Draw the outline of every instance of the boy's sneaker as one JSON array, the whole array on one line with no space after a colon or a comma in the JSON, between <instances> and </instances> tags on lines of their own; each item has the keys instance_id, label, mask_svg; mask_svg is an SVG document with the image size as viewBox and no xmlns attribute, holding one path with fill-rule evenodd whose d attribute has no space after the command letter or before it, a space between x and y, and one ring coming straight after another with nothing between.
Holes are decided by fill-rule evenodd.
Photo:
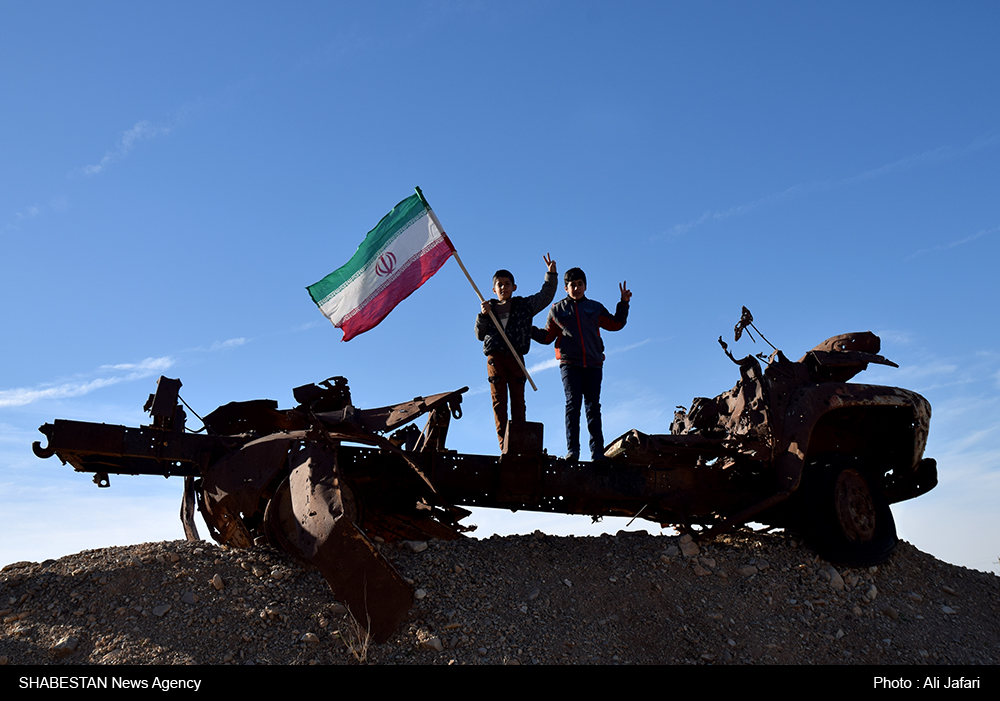
<instances>
[{"instance_id":1,"label":"boy's sneaker","mask_svg":"<svg viewBox=\"0 0 1000 701\"><path fill-rule=\"evenodd\" d=\"M569 452L564 456L559 459L564 461L568 461L579 462L579 454L575 452Z\"/></svg>"}]
</instances>

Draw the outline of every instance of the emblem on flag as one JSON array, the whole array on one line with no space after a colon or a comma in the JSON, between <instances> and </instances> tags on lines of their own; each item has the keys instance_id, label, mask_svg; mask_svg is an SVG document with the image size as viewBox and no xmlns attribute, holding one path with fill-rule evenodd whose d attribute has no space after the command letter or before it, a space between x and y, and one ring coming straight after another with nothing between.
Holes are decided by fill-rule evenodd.
<instances>
[{"instance_id":1,"label":"emblem on flag","mask_svg":"<svg viewBox=\"0 0 1000 701\"><path fill-rule=\"evenodd\" d=\"M393 270L395 266L396 258L392 252L387 252L381 256L377 265L376 266L376 275L383 277L389 275Z\"/></svg>"}]
</instances>

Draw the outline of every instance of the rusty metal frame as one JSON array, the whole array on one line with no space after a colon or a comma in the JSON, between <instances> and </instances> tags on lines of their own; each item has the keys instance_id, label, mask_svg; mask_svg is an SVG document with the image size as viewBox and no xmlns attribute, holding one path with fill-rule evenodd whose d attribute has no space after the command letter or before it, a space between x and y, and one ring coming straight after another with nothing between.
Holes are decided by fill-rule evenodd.
<instances>
[{"instance_id":1,"label":"rusty metal frame","mask_svg":"<svg viewBox=\"0 0 1000 701\"><path fill-rule=\"evenodd\" d=\"M509 422L502 456L458 454L444 447L451 421L460 418L463 388L376 409L354 408L346 378L336 377L293 389L298 406L281 411L271 399L228 403L205 416L206 434L188 433L179 395L180 380L161 378L145 406L153 422L139 428L61 420L40 427L49 445L32 444L37 457L57 456L78 471L94 473L98 486L109 486L109 473L184 476L181 516L186 538L197 539L194 510L200 511L214 540L238 548L268 542L319 568L334 593L378 642L387 639L402 621L413 600L409 587L380 553L377 541L461 538L469 507L639 517L658 523L723 530L752 519L781 526L801 515L792 505L808 475L809 459L829 452L852 458L866 480L889 504L923 494L936 485L936 462L923 456L929 430L930 406L922 396L908 390L847 382L871 363L896 365L881 356L878 336L866 332L832 337L792 363L777 349L762 367L761 356L736 359L720 339L727 356L739 367L740 379L732 389L713 398L695 398L689 411L679 406L668 434L652 435L632 430L609 444L604 462L567 461L544 454L541 424ZM735 335L754 325L746 308ZM427 414L422 432L411 422Z\"/></svg>"}]
</instances>

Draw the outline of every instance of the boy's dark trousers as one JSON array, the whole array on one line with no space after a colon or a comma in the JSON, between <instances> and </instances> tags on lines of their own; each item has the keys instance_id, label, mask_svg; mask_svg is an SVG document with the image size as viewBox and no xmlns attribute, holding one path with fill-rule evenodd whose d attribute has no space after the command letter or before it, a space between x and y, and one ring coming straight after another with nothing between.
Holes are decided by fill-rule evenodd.
<instances>
[{"instance_id":1,"label":"boy's dark trousers","mask_svg":"<svg viewBox=\"0 0 1000 701\"><path fill-rule=\"evenodd\" d=\"M581 402L585 405L588 430L590 434L590 448L592 460L604 455L604 444L600 405L600 394L603 368L587 368L564 364L560 368L566 400L565 414L567 447L569 454L579 456L580 450L579 436L580 424Z\"/></svg>"},{"instance_id":2,"label":"boy's dark trousers","mask_svg":"<svg viewBox=\"0 0 1000 701\"><path fill-rule=\"evenodd\" d=\"M510 419L515 422L524 422L526 417L525 398L525 386L526 378L515 357L511 354L497 353L487 357L488 367L488 377L490 384L492 402L499 444L502 452L507 422L507 397L509 391L510 401Z\"/></svg>"}]
</instances>

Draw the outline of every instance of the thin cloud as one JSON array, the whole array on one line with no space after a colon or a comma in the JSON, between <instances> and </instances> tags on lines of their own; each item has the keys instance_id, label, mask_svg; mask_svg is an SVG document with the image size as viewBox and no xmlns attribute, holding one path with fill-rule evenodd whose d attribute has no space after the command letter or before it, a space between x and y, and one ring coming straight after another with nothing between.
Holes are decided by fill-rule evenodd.
<instances>
[{"instance_id":1,"label":"thin cloud","mask_svg":"<svg viewBox=\"0 0 1000 701\"><path fill-rule=\"evenodd\" d=\"M168 356L159 358L148 358L138 363L107 365L101 366L100 370L114 370L129 371L133 373L145 373L140 376L144 377L154 372L169 368L174 363L173 359ZM138 379L130 377L128 379Z\"/></svg>"},{"instance_id":2,"label":"thin cloud","mask_svg":"<svg viewBox=\"0 0 1000 701\"><path fill-rule=\"evenodd\" d=\"M468 397L489 393L490 389L488 384L483 384L470 389L469 391L465 393L465 396ZM529 368L529 373L531 372Z\"/></svg>"},{"instance_id":3,"label":"thin cloud","mask_svg":"<svg viewBox=\"0 0 1000 701\"><path fill-rule=\"evenodd\" d=\"M603 412L603 422L610 432L619 434L632 428L638 427L642 430L648 430L652 427L668 425L673 416L673 407L661 394L651 391L647 388L636 388L627 399L606 403ZM605 392L605 397L610 393Z\"/></svg>"},{"instance_id":4,"label":"thin cloud","mask_svg":"<svg viewBox=\"0 0 1000 701\"><path fill-rule=\"evenodd\" d=\"M648 338L641 341L623 347L611 349L607 350L607 354L615 354L629 351L641 346L645 345L652 340Z\"/></svg>"},{"instance_id":5,"label":"thin cloud","mask_svg":"<svg viewBox=\"0 0 1000 701\"><path fill-rule=\"evenodd\" d=\"M85 166L80 171L85 175L95 175L102 172L113 163L123 159L131 152L140 141L171 132L169 127L157 127L144 120L136 123L133 127L122 134L115 149L106 152L102 159L96 164Z\"/></svg>"},{"instance_id":6,"label":"thin cloud","mask_svg":"<svg viewBox=\"0 0 1000 701\"><path fill-rule=\"evenodd\" d=\"M794 185L781 192L759 199L747 204L741 205L720 211L707 211L698 218L689 222L676 224L671 228L669 234L678 235L686 233L692 229L708 222L715 222L746 214L752 211L772 204L781 200L801 193L813 188L803 185Z\"/></svg>"},{"instance_id":7,"label":"thin cloud","mask_svg":"<svg viewBox=\"0 0 1000 701\"><path fill-rule=\"evenodd\" d=\"M984 229L964 238L943 244L918 250L907 257L905 260L909 260L925 253L948 250L965 244L1000 231L1000 227L995 227L991 229Z\"/></svg>"},{"instance_id":8,"label":"thin cloud","mask_svg":"<svg viewBox=\"0 0 1000 701\"><path fill-rule=\"evenodd\" d=\"M950 147L941 147L910 156L868 171L859 175L843 179L835 184L842 185L872 179L893 172L905 170L926 163L932 163L952 160L995 144L998 140L998 136L985 137L959 149L954 149Z\"/></svg>"},{"instance_id":9,"label":"thin cloud","mask_svg":"<svg viewBox=\"0 0 1000 701\"><path fill-rule=\"evenodd\" d=\"M527 368L529 374L533 375L540 372L559 366L559 360L555 358L549 358L549 359L539 362ZM652 340L648 338L638 342L627 346L605 350L607 355L616 354L626 352L649 343Z\"/></svg>"},{"instance_id":10,"label":"thin cloud","mask_svg":"<svg viewBox=\"0 0 1000 701\"><path fill-rule=\"evenodd\" d=\"M667 233L675 236L683 234L705 223L720 221L741 215L786 199L817 191L824 191L873 179L926 164L952 160L998 143L1000 136L989 136L975 141L962 148L941 147L912 155L853 176L846 177L838 181L818 181L811 183L794 185L782 191L751 202L724 210L709 210L696 219L675 225L669 229ZM981 232L969 240L990 232ZM951 245L957 245L966 241L964 240Z\"/></svg>"},{"instance_id":11,"label":"thin cloud","mask_svg":"<svg viewBox=\"0 0 1000 701\"><path fill-rule=\"evenodd\" d=\"M135 363L108 364L100 366L94 374L101 376L94 379L85 379L57 384L47 383L35 387L0 390L0 408L22 406L46 399L60 399L85 395L108 386L141 379L160 374L177 363L176 359L170 356L143 359ZM198 348L184 352L210 352L231 349L248 343L249 339L239 337L213 343L208 349Z\"/></svg>"},{"instance_id":12,"label":"thin cloud","mask_svg":"<svg viewBox=\"0 0 1000 701\"><path fill-rule=\"evenodd\" d=\"M322 326L327 328L329 321L325 318L311 321L292 328L292 332L299 332L308 330Z\"/></svg>"},{"instance_id":13,"label":"thin cloud","mask_svg":"<svg viewBox=\"0 0 1000 701\"><path fill-rule=\"evenodd\" d=\"M232 348L240 346L247 343L247 339L240 337L239 338L235 338L224 341L216 341L210 346L209 351L210 352Z\"/></svg>"},{"instance_id":14,"label":"thin cloud","mask_svg":"<svg viewBox=\"0 0 1000 701\"><path fill-rule=\"evenodd\" d=\"M912 332L889 329L880 329L876 332L882 342L882 351L885 355L886 348L894 346L905 346L914 343Z\"/></svg>"},{"instance_id":15,"label":"thin cloud","mask_svg":"<svg viewBox=\"0 0 1000 701\"><path fill-rule=\"evenodd\" d=\"M29 443L36 435L32 432L24 431L22 427L19 427L12 424L0 423L0 444L7 444L21 448ZM0 489L11 486L8 484L0 484Z\"/></svg>"},{"instance_id":16,"label":"thin cloud","mask_svg":"<svg viewBox=\"0 0 1000 701\"><path fill-rule=\"evenodd\" d=\"M16 231L20 230L19 224L24 223L44 215L49 210L60 212L66 210L69 206L68 201L65 196L55 196L49 199L48 206L32 205L26 207L22 210L14 213L14 219L17 221L9 222L4 226L4 230L9 230Z\"/></svg>"},{"instance_id":17,"label":"thin cloud","mask_svg":"<svg viewBox=\"0 0 1000 701\"><path fill-rule=\"evenodd\" d=\"M173 127L155 126L145 119L138 122L120 136L115 148L106 152L99 162L79 168L78 172L86 176L93 176L101 173L112 164L125 158L134 150L139 142L169 133ZM33 204L14 214L17 223L9 223L3 228L7 230L19 230L18 224L37 217L46 212L46 208ZM47 210L62 211L68 208L68 199L64 196L54 196L49 200ZM186 118L189 109L183 106L179 111L175 122Z\"/></svg>"},{"instance_id":18,"label":"thin cloud","mask_svg":"<svg viewBox=\"0 0 1000 701\"><path fill-rule=\"evenodd\" d=\"M555 358L549 358L549 359L539 362L527 368L529 374L533 375L545 370L550 369L559 365L559 360Z\"/></svg>"},{"instance_id":19,"label":"thin cloud","mask_svg":"<svg viewBox=\"0 0 1000 701\"><path fill-rule=\"evenodd\" d=\"M181 352L187 353L194 353L215 352L235 348L248 343L253 339L248 339L243 337L239 337L221 341L215 341L209 347L201 346L186 349Z\"/></svg>"},{"instance_id":20,"label":"thin cloud","mask_svg":"<svg viewBox=\"0 0 1000 701\"><path fill-rule=\"evenodd\" d=\"M59 399L84 395L104 387L145 378L164 371L175 363L173 358L167 356L158 358L148 358L138 363L132 363L101 366L97 371L105 376L90 380L70 382L56 385L42 385L32 388L17 388L6 390L0 390L0 408L22 406L46 399Z\"/></svg>"},{"instance_id":21,"label":"thin cloud","mask_svg":"<svg viewBox=\"0 0 1000 701\"><path fill-rule=\"evenodd\" d=\"M911 382L919 380L926 380L927 378L954 377L959 368L956 363L944 361L932 361L922 364L916 364L905 367L894 369L894 374Z\"/></svg>"}]
</instances>

